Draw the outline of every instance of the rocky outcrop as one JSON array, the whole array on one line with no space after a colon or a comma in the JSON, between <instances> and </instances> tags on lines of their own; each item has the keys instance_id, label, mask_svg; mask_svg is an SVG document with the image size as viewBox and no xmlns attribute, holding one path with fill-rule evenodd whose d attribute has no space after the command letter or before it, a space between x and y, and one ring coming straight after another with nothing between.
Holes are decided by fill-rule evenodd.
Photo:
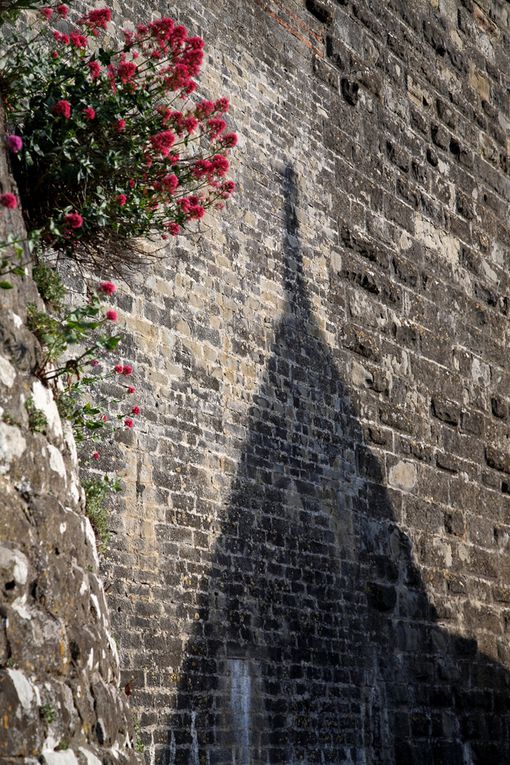
<instances>
[{"instance_id":1,"label":"rocky outcrop","mask_svg":"<svg viewBox=\"0 0 510 765\"><path fill-rule=\"evenodd\" d=\"M94 534L84 510L83 493L80 486L75 442L69 425L61 420L51 393L32 373L42 352L37 340L26 328L26 304L40 301L29 273L24 279L13 279L14 289L2 290L0 310L0 763L38 760L50 765L97 765L101 762L136 763L125 695L119 688L118 654L110 629ZM25 235L20 210L4 210L0 222L0 239L5 240L7 232L14 232L22 239ZM0 158L0 182L3 192L13 190L5 155Z\"/></svg>"}]
</instances>

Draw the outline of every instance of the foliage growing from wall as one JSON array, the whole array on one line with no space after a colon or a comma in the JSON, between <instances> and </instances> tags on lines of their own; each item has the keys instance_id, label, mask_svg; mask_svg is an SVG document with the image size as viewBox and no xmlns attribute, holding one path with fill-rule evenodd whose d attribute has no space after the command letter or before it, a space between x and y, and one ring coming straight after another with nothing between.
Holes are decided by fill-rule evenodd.
<instances>
[{"instance_id":1,"label":"foliage growing from wall","mask_svg":"<svg viewBox=\"0 0 510 765\"><path fill-rule=\"evenodd\" d=\"M34 242L34 238L21 239L12 234L9 234L5 240L0 241L0 289L4 290L8 290L13 288L12 278L17 276L23 278L25 274L26 265L30 260Z\"/></svg>"},{"instance_id":2,"label":"foliage growing from wall","mask_svg":"<svg viewBox=\"0 0 510 765\"><path fill-rule=\"evenodd\" d=\"M56 271L46 263L42 262L37 262L32 269L32 276L35 282L39 292L45 303L57 309L61 309L66 293L66 289Z\"/></svg>"},{"instance_id":3,"label":"foliage growing from wall","mask_svg":"<svg viewBox=\"0 0 510 765\"><path fill-rule=\"evenodd\" d=\"M75 25L68 22L68 6L61 4L56 9L43 8L36 25L28 32L15 29L8 33L0 73L12 133L8 142L28 230L37 231L42 243L84 262L102 263L125 262L136 248L134 242L139 236L166 240L202 218L209 207L221 207L234 189L234 182L226 179L229 168L228 154L238 141L235 133L227 131L225 114L230 106L227 97L209 101L194 96L204 54L202 37L189 36L186 28L165 17L123 32L123 42L112 43L108 31L112 14L108 7L92 10L81 17Z\"/></svg>"},{"instance_id":4,"label":"foliage growing from wall","mask_svg":"<svg viewBox=\"0 0 510 765\"><path fill-rule=\"evenodd\" d=\"M117 319L117 310L103 305L105 298L111 299L117 291L116 285L109 281L99 283L96 289L89 291L86 301L73 309L66 307L64 300L66 290L56 272L45 264L37 264L33 270L39 292L46 302L46 310L40 311L33 305L29 306L28 319L29 326L41 343L43 350L42 360L36 372L40 380L52 389L60 415L71 424L75 439L81 447L79 451L81 466L86 467L101 461L100 443L120 429L131 430L141 412L140 406L129 402L136 389L131 383L132 365L119 360L115 353L123 337L109 329ZM119 491L120 483L117 478L106 475L99 477L90 475L82 481L85 497L85 510L96 534L100 548L104 550L108 543L109 500L112 493ZM46 419L29 398L26 404L30 428L35 432L43 432L47 424Z\"/></svg>"},{"instance_id":5,"label":"foliage growing from wall","mask_svg":"<svg viewBox=\"0 0 510 765\"><path fill-rule=\"evenodd\" d=\"M107 502L111 494L120 491L121 486L119 479L112 479L105 475L103 478L94 477L83 480L82 484L85 494L86 506L86 513L95 532L101 548L104 549L108 546L110 535L108 528L109 515Z\"/></svg>"},{"instance_id":6,"label":"foliage growing from wall","mask_svg":"<svg viewBox=\"0 0 510 765\"><path fill-rule=\"evenodd\" d=\"M123 337L109 328L119 318L116 309L102 305L106 297L111 298L117 290L116 285L109 281L100 283L95 290L90 291L85 302L70 310L62 303L66 291L57 274L45 265L38 264L34 270L39 291L46 300L46 310L42 311L30 304L28 312L28 325L39 340L43 349L42 358L35 373L43 383L52 388L60 414L71 423L77 443L94 441L119 426L130 429L134 426L133 416L140 415L140 406L118 404L126 395L134 393L135 389L128 380L134 371L132 366L118 360L114 354ZM97 460L100 454L95 450L92 457ZM121 411L112 414L112 408Z\"/></svg>"},{"instance_id":7,"label":"foliage growing from wall","mask_svg":"<svg viewBox=\"0 0 510 765\"><path fill-rule=\"evenodd\" d=\"M20 12L26 9L30 9L40 7L41 3L36 0L3 0L3 1L0 7L0 23L10 22L14 22L18 16Z\"/></svg>"},{"instance_id":8,"label":"foliage growing from wall","mask_svg":"<svg viewBox=\"0 0 510 765\"><path fill-rule=\"evenodd\" d=\"M29 397L25 403L25 408L28 415L29 427L32 432L37 432L44 433L48 424L46 416L35 406L32 397Z\"/></svg>"}]
</instances>

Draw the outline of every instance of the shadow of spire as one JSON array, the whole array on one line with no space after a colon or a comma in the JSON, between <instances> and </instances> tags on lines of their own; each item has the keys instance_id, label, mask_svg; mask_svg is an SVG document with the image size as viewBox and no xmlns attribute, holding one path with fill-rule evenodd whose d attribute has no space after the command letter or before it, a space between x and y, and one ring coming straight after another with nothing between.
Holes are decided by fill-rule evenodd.
<instances>
[{"instance_id":1,"label":"shadow of spire","mask_svg":"<svg viewBox=\"0 0 510 765\"><path fill-rule=\"evenodd\" d=\"M168 741L160 761L166 765L278 765L323 765L490 765L510 762L508 672L479 652L475 641L455 636L440 627L412 557L411 541L398 526L379 462L365 444L358 415L315 318L305 284L299 233L297 183L292 167L284 170L285 222L282 281L286 292L286 305L277 327L265 374L248 414L248 434L207 572L199 588L199 619L187 643Z\"/></svg>"}]
</instances>

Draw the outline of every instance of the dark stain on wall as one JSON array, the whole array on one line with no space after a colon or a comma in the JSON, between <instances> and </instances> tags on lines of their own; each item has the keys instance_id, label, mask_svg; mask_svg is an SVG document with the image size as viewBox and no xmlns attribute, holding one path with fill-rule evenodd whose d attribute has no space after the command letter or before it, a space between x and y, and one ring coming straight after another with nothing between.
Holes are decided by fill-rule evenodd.
<instances>
[{"instance_id":1,"label":"dark stain on wall","mask_svg":"<svg viewBox=\"0 0 510 765\"><path fill-rule=\"evenodd\" d=\"M186 647L175 713L171 719L168 748L163 761L187 764L312 763L486 765L510 762L510 680L508 672L478 650L476 641L459 637L436 625L437 611L429 599L413 557L410 539L399 527L388 491L382 484L383 470L366 444L356 409L313 315L300 253L296 178L291 166L285 170L285 200L284 282L288 302L277 329L266 374L249 413L250 435L243 451L206 580L199 583L199 622ZM412 462L401 466L401 482L413 481Z\"/></svg>"}]
</instances>

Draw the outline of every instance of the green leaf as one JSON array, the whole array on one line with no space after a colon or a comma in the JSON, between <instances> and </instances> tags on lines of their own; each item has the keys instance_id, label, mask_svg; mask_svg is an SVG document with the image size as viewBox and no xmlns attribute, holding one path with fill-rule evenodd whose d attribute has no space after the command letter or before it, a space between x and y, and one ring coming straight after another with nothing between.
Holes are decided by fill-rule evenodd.
<instances>
[{"instance_id":1,"label":"green leaf","mask_svg":"<svg viewBox=\"0 0 510 765\"><path fill-rule=\"evenodd\" d=\"M82 408L83 412L89 415L95 415L99 414L101 410L97 407L93 407L91 404L87 402Z\"/></svg>"},{"instance_id":2,"label":"green leaf","mask_svg":"<svg viewBox=\"0 0 510 765\"><path fill-rule=\"evenodd\" d=\"M85 423L85 427L90 431L95 431L100 429L104 427L104 423L95 421L88 421Z\"/></svg>"},{"instance_id":3,"label":"green leaf","mask_svg":"<svg viewBox=\"0 0 510 765\"><path fill-rule=\"evenodd\" d=\"M111 336L109 337L101 338L100 341L102 346L107 350L112 351L116 349L118 345L122 342L122 337L118 336Z\"/></svg>"},{"instance_id":4,"label":"green leaf","mask_svg":"<svg viewBox=\"0 0 510 765\"><path fill-rule=\"evenodd\" d=\"M98 56L99 60L102 64L108 65L110 62L112 57L112 53L107 51L103 48L100 48L98 52Z\"/></svg>"},{"instance_id":5,"label":"green leaf","mask_svg":"<svg viewBox=\"0 0 510 765\"><path fill-rule=\"evenodd\" d=\"M101 325L101 322L97 322L81 320L68 320L65 325L67 329L81 330L85 332L96 329Z\"/></svg>"},{"instance_id":6,"label":"green leaf","mask_svg":"<svg viewBox=\"0 0 510 765\"><path fill-rule=\"evenodd\" d=\"M10 283L10 282L3 280L4 281L0 281L0 289L7 289L5 290L11 289L13 288L13 284Z\"/></svg>"}]
</instances>

